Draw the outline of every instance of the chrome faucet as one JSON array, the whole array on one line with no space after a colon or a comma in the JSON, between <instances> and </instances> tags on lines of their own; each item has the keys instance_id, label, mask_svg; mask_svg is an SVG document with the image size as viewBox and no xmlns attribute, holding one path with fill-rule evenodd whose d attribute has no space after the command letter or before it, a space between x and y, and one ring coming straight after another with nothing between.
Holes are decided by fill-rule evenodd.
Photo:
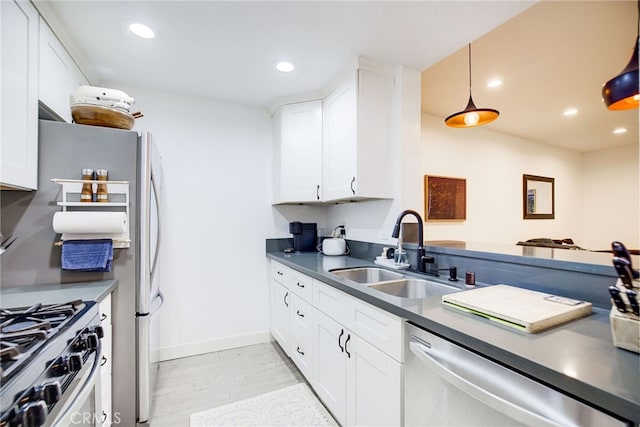
<instances>
[{"instance_id":1,"label":"chrome faucet","mask_svg":"<svg viewBox=\"0 0 640 427\"><path fill-rule=\"evenodd\" d=\"M414 210L406 210L401 212L397 219L392 233L392 237L397 238L400 236L400 230L402 219L409 214L414 215L418 222L418 237L417 260L417 271L423 273L429 273L425 266L427 263L432 264L436 261L432 256L425 256L425 250L423 246L424 239L423 222L419 213Z\"/></svg>"}]
</instances>

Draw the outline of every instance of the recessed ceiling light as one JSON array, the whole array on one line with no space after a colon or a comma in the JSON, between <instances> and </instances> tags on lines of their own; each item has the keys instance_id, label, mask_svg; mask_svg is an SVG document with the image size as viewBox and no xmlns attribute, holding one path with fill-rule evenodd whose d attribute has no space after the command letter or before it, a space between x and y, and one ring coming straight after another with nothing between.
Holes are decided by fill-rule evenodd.
<instances>
[{"instance_id":1,"label":"recessed ceiling light","mask_svg":"<svg viewBox=\"0 0 640 427\"><path fill-rule=\"evenodd\" d=\"M148 26L144 24L138 23L133 23L129 25L129 30L134 34L139 37L147 39L151 39L156 37L156 33L153 29Z\"/></svg>"},{"instance_id":2,"label":"recessed ceiling light","mask_svg":"<svg viewBox=\"0 0 640 427\"><path fill-rule=\"evenodd\" d=\"M276 69L282 72L287 73L293 71L294 67L294 65L292 63L284 61L281 61L283 62L279 62L276 66Z\"/></svg>"},{"instance_id":3,"label":"recessed ceiling light","mask_svg":"<svg viewBox=\"0 0 640 427\"><path fill-rule=\"evenodd\" d=\"M503 84L502 80L498 79L494 79L494 80L489 81L487 85L488 88L495 88L500 86Z\"/></svg>"},{"instance_id":4,"label":"recessed ceiling light","mask_svg":"<svg viewBox=\"0 0 640 427\"><path fill-rule=\"evenodd\" d=\"M574 108L572 108L565 110L563 113L564 116L573 116L577 115L578 111L578 110Z\"/></svg>"},{"instance_id":5,"label":"recessed ceiling light","mask_svg":"<svg viewBox=\"0 0 640 427\"><path fill-rule=\"evenodd\" d=\"M612 132L615 134L622 134L627 132L627 130L628 129L620 127L622 128L617 128Z\"/></svg>"}]
</instances>

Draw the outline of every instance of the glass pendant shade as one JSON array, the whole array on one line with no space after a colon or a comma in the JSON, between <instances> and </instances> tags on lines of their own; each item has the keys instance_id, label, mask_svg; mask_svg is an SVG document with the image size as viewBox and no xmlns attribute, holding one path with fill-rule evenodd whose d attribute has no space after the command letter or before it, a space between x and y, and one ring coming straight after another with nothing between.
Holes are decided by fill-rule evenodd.
<instances>
[{"instance_id":1,"label":"glass pendant shade","mask_svg":"<svg viewBox=\"0 0 640 427\"><path fill-rule=\"evenodd\" d=\"M477 108L473 101L471 93L471 47L469 43L469 100L467 105L463 111L457 112L449 116L445 120L445 124L450 127L459 128L465 128L479 126L487 124L497 119L499 115L499 111L494 109L482 108Z\"/></svg>"},{"instance_id":2,"label":"glass pendant shade","mask_svg":"<svg viewBox=\"0 0 640 427\"><path fill-rule=\"evenodd\" d=\"M638 62L638 39L636 39L634 51L630 61L622 72L604 84L602 91L603 100L608 109L614 111L638 108L640 99L638 73L639 75Z\"/></svg>"}]
</instances>

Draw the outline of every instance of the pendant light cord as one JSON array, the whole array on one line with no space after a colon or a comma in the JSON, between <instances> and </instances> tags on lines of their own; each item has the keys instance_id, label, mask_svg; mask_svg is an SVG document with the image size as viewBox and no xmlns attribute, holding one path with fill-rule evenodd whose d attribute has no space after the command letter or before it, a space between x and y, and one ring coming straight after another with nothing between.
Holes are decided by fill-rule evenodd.
<instances>
[{"instance_id":1,"label":"pendant light cord","mask_svg":"<svg viewBox=\"0 0 640 427\"><path fill-rule=\"evenodd\" d=\"M470 43L468 44L469 56L468 60L469 64L469 90L470 98L472 94L472 90L471 71L471 45ZM640 8L640 0L638 0L639 6Z\"/></svg>"}]
</instances>

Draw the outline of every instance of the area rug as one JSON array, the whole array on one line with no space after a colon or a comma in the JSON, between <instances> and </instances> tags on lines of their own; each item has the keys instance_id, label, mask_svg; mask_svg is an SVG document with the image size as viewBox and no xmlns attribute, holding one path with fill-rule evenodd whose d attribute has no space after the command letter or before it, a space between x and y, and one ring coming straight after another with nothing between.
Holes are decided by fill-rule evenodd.
<instances>
[{"instance_id":1,"label":"area rug","mask_svg":"<svg viewBox=\"0 0 640 427\"><path fill-rule=\"evenodd\" d=\"M299 384L256 396L251 398L231 403L201 412L195 413L190 416L190 427L229 426L339 426L305 383Z\"/></svg>"}]
</instances>

